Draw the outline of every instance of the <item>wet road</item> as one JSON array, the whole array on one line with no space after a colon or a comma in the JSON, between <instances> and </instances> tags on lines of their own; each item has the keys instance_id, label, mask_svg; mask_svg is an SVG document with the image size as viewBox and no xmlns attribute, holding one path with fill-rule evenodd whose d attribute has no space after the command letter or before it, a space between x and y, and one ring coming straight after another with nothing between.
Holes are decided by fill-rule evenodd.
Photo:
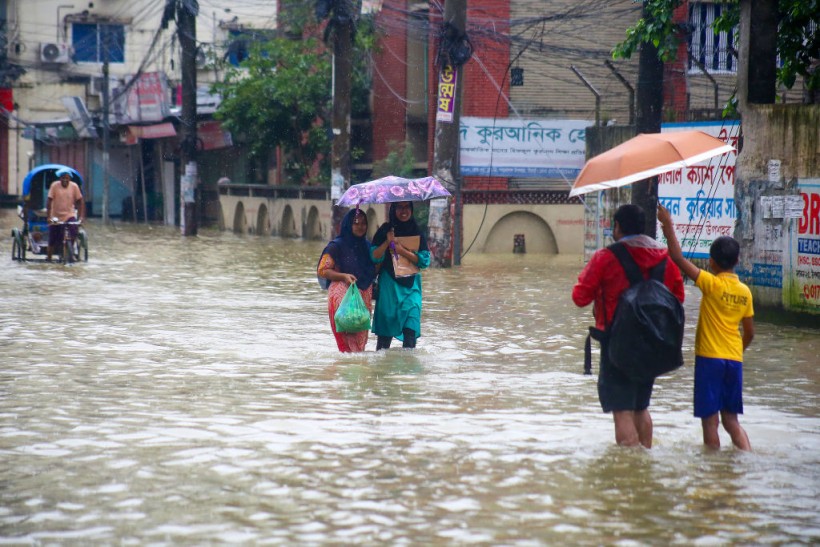
<instances>
[{"instance_id":1,"label":"wet road","mask_svg":"<svg viewBox=\"0 0 820 547\"><path fill-rule=\"evenodd\" d=\"M4 216L2 238L0 354L0 543L25 544L326 544L722 544L817 544L820 540L818 332L761 323L746 359L745 424L755 451L703 451L699 424L691 415L692 366L659 380L653 401L656 447L650 451L613 448L612 418L599 412L594 377L582 376L583 341L591 312L575 308L568 296L581 265L580 256L467 256L459 269L425 271L423 333L416 351L373 352L373 336L364 355L339 355L327 325L325 295L317 286L313 270L323 243L207 232L183 239L176 229L125 225L106 228L90 223L90 262L68 266L10 261L9 219ZM690 365L698 292L688 284L687 359Z\"/></svg>"}]
</instances>

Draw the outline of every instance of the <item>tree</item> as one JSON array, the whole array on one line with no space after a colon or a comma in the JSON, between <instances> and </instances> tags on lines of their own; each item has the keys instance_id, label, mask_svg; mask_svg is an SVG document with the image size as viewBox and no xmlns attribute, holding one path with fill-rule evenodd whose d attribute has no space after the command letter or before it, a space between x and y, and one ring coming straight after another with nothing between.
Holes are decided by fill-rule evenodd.
<instances>
[{"instance_id":1,"label":"tree","mask_svg":"<svg viewBox=\"0 0 820 547\"><path fill-rule=\"evenodd\" d=\"M244 42L248 54L238 67L229 68L223 81L213 86L213 91L221 95L222 101L215 115L227 129L246 142L251 160L262 163L276 147L280 147L285 157L284 175L289 182L296 184L319 180L325 184L329 183L331 143L330 121L332 112L331 91L331 54L322 42L317 23L312 16L310 3L289 0L282 3L279 22L282 30L277 37L252 36ZM363 18L358 20L353 53L352 107L354 114L366 115L370 84L369 55L374 43L374 26L371 19Z\"/></svg>"},{"instance_id":2,"label":"tree","mask_svg":"<svg viewBox=\"0 0 820 547\"><path fill-rule=\"evenodd\" d=\"M214 90L222 96L222 101L215 115L228 130L246 140L251 159L265 158L270 151L280 146L287 157L285 173L290 182L300 184L305 182L311 169L317 162L324 163L329 149L327 122L330 111L330 56L314 37L296 41L286 38L274 38L264 42L250 44L249 55L237 68L229 69L223 82L214 85Z\"/></svg>"},{"instance_id":3,"label":"tree","mask_svg":"<svg viewBox=\"0 0 820 547\"><path fill-rule=\"evenodd\" d=\"M782 64L777 70L777 83L788 89L792 89L799 75L803 77L807 93L806 102L816 103L820 94L820 14L820 0L779 0L778 5L777 51ZM731 9L724 12L714 23L715 32L726 31L738 25L740 16L739 0L732 0Z\"/></svg>"},{"instance_id":4,"label":"tree","mask_svg":"<svg viewBox=\"0 0 820 547\"><path fill-rule=\"evenodd\" d=\"M783 64L777 69L777 82L789 90L794 86L799 75L804 78L808 102L815 102L820 90L820 30L818 23L820 0L778 0L778 13L777 52ZM668 61L674 59L678 42L687 38L687 27L673 23L672 12L681 4L681 0L645 0L645 11L651 17L643 17L632 27L627 30L626 39L613 49L613 57L630 58L642 43L651 43L657 46L661 60ZM727 30L737 25L739 18L739 0L729 0L730 9L715 21L713 28L716 33Z\"/></svg>"},{"instance_id":5,"label":"tree","mask_svg":"<svg viewBox=\"0 0 820 547\"><path fill-rule=\"evenodd\" d=\"M657 49L659 58L665 62L675 60L677 47L686 29L673 21L673 11L681 5L681 0L645 0L643 8L642 16L633 27L627 28L625 40L615 46L612 53L614 58L624 58L629 59L645 43L650 43Z\"/></svg>"}]
</instances>

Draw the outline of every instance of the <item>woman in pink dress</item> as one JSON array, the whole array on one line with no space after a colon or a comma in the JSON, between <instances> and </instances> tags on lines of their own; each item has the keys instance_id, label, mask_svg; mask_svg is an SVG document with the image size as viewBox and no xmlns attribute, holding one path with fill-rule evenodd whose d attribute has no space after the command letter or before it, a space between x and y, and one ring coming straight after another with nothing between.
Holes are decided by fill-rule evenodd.
<instances>
[{"instance_id":1,"label":"woman in pink dress","mask_svg":"<svg viewBox=\"0 0 820 547\"><path fill-rule=\"evenodd\" d=\"M366 214L358 209L352 209L343 217L339 236L328 243L322 253L317 269L317 273L321 285L328 290L328 307L331 329L341 352L364 352L369 334L368 330L352 333L337 333L334 317L341 301L351 284L356 283L366 307L371 310L372 288L376 273L375 266L370 254L370 243L366 237L368 224Z\"/></svg>"}]
</instances>

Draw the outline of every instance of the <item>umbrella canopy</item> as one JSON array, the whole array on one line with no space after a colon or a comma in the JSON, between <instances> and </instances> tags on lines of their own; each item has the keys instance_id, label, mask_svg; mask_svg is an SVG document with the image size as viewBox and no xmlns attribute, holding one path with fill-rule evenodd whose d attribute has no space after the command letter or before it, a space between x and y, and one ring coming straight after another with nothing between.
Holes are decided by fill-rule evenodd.
<instances>
[{"instance_id":1,"label":"umbrella canopy","mask_svg":"<svg viewBox=\"0 0 820 547\"><path fill-rule=\"evenodd\" d=\"M394 176L388 176L382 178L354 185L347 189L336 204L340 206L354 206L365 203L385 203L407 201L423 201L435 198L452 196L436 178L431 176L417 179L410 179Z\"/></svg>"},{"instance_id":2,"label":"umbrella canopy","mask_svg":"<svg viewBox=\"0 0 820 547\"><path fill-rule=\"evenodd\" d=\"M641 134L589 160L576 179L570 192L571 196L622 186L660 174L696 164L712 157L735 150L732 146L717 138L697 130L656 133Z\"/></svg>"}]
</instances>

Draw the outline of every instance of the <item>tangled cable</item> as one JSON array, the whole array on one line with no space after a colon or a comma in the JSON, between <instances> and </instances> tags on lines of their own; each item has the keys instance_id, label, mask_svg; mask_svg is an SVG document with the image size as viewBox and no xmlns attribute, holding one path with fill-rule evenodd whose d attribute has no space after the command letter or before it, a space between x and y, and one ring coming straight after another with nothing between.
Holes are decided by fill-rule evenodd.
<instances>
[{"instance_id":1,"label":"tangled cable","mask_svg":"<svg viewBox=\"0 0 820 547\"><path fill-rule=\"evenodd\" d=\"M437 66L451 65L455 68L462 67L472 56L473 48L472 44L465 32L460 31L456 26L446 21L441 27L439 32L438 39Z\"/></svg>"}]
</instances>

